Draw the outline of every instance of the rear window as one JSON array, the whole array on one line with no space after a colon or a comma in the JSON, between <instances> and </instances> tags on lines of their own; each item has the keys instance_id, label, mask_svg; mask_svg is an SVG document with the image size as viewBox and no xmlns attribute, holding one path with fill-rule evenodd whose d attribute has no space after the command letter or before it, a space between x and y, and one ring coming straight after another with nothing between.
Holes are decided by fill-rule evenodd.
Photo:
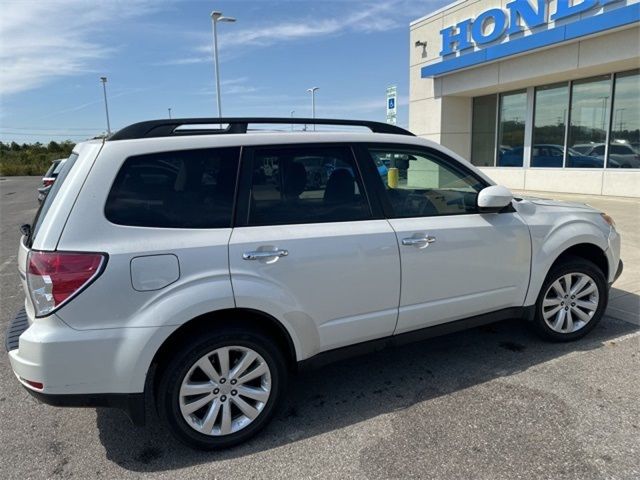
<instances>
[{"instance_id":1,"label":"rear window","mask_svg":"<svg viewBox=\"0 0 640 480\"><path fill-rule=\"evenodd\" d=\"M49 168L45 174L44 177L51 177L54 172L59 165L60 165L60 161L54 161Z\"/></svg>"},{"instance_id":2,"label":"rear window","mask_svg":"<svg viewBox=\"0 0 640 480\"><path fill-rule=\"evenodd\" d=\"M72 153L66 161L62 163L62 166L55 181L51 187L48 193L37 212L33 223L32 234L27 240L27 245L31 246L36 237L40 227L51 205L61 188L61 187L76 161L78 157L78 153Z\"/></svg>"},{"instance_id":3,"label":"rear window","mask_svg":"<svg viewBox=\"0 0 640 480\"><path fill-rule=\"evenodd\" d=\"M630 155L634 153L632 149L630 147L621 145L611 145L610 148L610 153L615 154L625 154Z\"/></svg>"},{"instance_id":4,"label":"rear window","mask_svg":"<svg viewBox=\"0 0 640 480\"><path fill-rule=\"evenodd\" d=\"M239 146L231 148L205 149L156 153L130 157L126 160L117 175L109 194L105 208L105 216L110 222L121 225L164 228L222 228L231 226L233 206L240 152Z\"/></svg>"},{"instance_id":5,"label":"rear window","mask_svg":"<svg viewBox=\"0 0 640 480\"><path fill-rule=\"evenodd\" d=\"M63 167L66 162L66 160L61 160L56 164L54 169L52 173L55 176L59 175L59 174Z\"/></svg>"}]
</instances>

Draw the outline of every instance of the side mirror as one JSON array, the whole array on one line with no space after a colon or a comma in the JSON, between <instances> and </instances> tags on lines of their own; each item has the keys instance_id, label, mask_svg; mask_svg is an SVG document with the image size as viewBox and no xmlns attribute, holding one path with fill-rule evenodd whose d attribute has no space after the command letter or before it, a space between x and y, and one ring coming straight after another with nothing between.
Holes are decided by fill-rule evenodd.
<instances>
[{"instance_id":1,"label":"side mirror","mask_svg":"<svg viewBox=\"0 0 640 480\"><path fill-rule=\"evenodd\" d=\"M485 188L479 192L477 199L478 208L480 213L496 213L509 206L513 199L513 194L508 188L498 185L493 185Z\"/></svg>"}]
</instances>

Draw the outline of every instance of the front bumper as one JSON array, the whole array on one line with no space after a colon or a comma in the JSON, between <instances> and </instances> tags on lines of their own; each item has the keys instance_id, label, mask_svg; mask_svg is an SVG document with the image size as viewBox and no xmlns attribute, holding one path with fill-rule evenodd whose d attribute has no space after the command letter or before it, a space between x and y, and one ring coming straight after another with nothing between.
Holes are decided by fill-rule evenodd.
<instances>
[{"instance_id":1,"label":"front bumper","mask_svg":"<svg viewBox=\"0 0 640 480\"><path fill-rule=\"evenodd\" d=\"M621 260L619 260L618 266L615 274L613 279L610 283L609 286L611 286L621 275L623 271L623 261Z\"/></svg>"}]
</instances>

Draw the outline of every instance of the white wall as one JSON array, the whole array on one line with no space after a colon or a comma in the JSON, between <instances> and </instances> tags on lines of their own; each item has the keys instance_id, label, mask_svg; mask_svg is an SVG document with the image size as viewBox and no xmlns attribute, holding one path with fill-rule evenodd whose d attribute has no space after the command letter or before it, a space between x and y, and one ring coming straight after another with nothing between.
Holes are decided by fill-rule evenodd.
<instances>
[{"instance_id":1,"label":"white wall","mask_svg":"<svg viewBox=\"0 0 640 480\"><path fill-rule=\"evenodd\" d=\"M490 167L479 168L497 183L515 190L525 190L619 196L640 198L640 171L622 169L618 170L574 169L522 168Z\"/></svg>"}]
</instances>

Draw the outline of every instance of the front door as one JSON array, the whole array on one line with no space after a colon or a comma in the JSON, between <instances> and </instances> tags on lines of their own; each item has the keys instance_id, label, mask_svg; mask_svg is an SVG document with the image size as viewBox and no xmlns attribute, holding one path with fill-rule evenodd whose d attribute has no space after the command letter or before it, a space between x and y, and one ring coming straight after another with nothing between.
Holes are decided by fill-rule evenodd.
<instances>
[{"instance_id":1,"label":"front door","mask_svg":"<svg viewBox=\"0 0 640 480\"><path fill-rule=\"evenodd\" d=\"M434 325L515 306L522 306L528 285L530 254L530 239L528 227L515 211L480 215L477 210L477 194L486 184L470 170L438 151L427 148L409 146L371 145L366 148L369 157L378 164L388 164L389 172L382 191L389 220L396 234L401 256L402 286L397 333Z\"/></svg>"},{"instance_id":2,"label":"front door","mask_svg":"<svg viewBox=\"0 0 640 480\"><path fill-rule=\"evenodd\" d=\"M245 148L237 224L232 233L229 250L232 283L237 306L266 312L281 320L302 337L304 356L358 342L391 335L396 325L400 288L400 263L395 234L387 221L370 206L351 148L343 145L304 145Z\"/></svg>"}]
</instances>

